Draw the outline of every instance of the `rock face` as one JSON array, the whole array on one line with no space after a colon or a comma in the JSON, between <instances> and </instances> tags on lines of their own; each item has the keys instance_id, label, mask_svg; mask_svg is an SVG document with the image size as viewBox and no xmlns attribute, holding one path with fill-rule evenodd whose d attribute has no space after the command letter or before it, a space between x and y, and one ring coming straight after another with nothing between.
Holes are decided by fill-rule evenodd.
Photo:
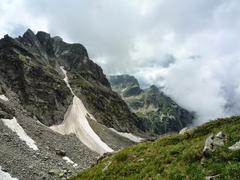
<instances>
[{"instance_id":1,"label":"rock face","mask_svg":"<svg viewBox=\"0 0 240 180\"><path fill-rule=\"evenodd\" d=\"M0 42L0 83L1 91L5 91L9 88L19 96L21 104L27 111L31 117L36 117L39 121L48 126L59 124L63 121L64 114L72 101L72 95L70 91L63 82L63 75L60 70L60 66L64 66L68 73L69 80L75 94L83 100L90 112L96 117L97 121L109 127L114 128L120 131L135 131L144 130L144 126L139 118L129 111L127 106L119 97L116 93L112 91L109 83L100 66L99 66L89 59L86 48L80 44L69 44L65 42L59 37L51 37L48 33L42 32L35 34L29 29L22 36L15 39L6 35Z\"/></svg>"},{"instance_id":2,"label":"rock face","mask_svg":"<svg viewBox=\"0 0 240 180\"><path fill-rule=\"evenodd\" d=\"M60 75L51 65L43 54L45 52L41 49L40 43L35 35L29 30L23 36L17 40L7 36L0 40L0 61L1 65L0 70L0 86L3 92L9 89L18 95L21 105L28 111L30 116L39 119L44 124L48 126L54 124L58 124L63 121L64 114L72 100L72 96L69 90L65 85Z\"/></svg>"},{"instance_id":3,"label":"rock face","mask_svg":"<svg viewBox=\"0 0 240 180\"><path fill-rule=\"evenodd\" d=\"M203 151L203 155L206 156L210 155L213 152L220 146L223 146L226 142L227 138L225 134L221 132L220 132L215 135L211 135L206 139Z\"/></svg>"},{"instance_id":4,"label":"rock face","mask_svg":"<svg viewBox=\"0 0 240 180\"><path fill-rule=\"evenodd\" d=\"M233 151L235 151L240 150L240 141L237 142L228 148L229 149Z\"/></svg>"},{"instance_id":5,"label":"rock face","mask_svg":"<svg viewBox=\"0 0 240 180\"><path fill-rule=\"evenodd\" d=\"M141 89L137 80L135 77L127 75L119 75L117 76L110 76L109 80L112 86L113 90L117 92L128 105L132 111L132 112L136 113L138 117L142 118L146 126L149 131L155 134L162 134L168 132L174 131L178 131L185 127L193 121L194 115L190 112L181 107L175 103L172 99L167 96L157 87L153 85L148 88L143 90Z\"/></svg>"}]
</instances>

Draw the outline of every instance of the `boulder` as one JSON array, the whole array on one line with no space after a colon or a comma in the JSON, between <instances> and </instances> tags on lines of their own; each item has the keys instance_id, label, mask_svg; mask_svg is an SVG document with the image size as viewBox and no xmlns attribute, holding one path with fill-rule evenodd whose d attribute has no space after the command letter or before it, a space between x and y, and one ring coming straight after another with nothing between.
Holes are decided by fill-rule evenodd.
<instances>
[{"instance_id":1,"label":"boulder","mask_svg":"<svg viewBox=\"0 0 240 180\"><path fill-rule=\"evenodd\" d=\"M227 139L225 134L222 132L217 133L216 135L212 134L206 139L203 151L203 155L206 156L210 155L213 152L220 146L223 146L226 142Z\"/></svg>"},{"instance_id":2,"label":"boulder","mask_svg":"<svg viewBox=\"0 0 240 180\"><path fill-rule=\"evenodd\" d=\"M240 150L240 141L237 142L228 148L230 150L235 151Z\"/></svg>"},{"instance_id":3,"label":"boulder","mask_svg":"<svg viewBox=\"0 0 240 180\"><path fill-rule=\"evenodd\" d=\"M226 135L224 133L220 132L216 134L214 140L214 145L217 146L223 146L226 142Z\"/></svg>"},{"instance_id":4,"label":"boulder","mask_svg":"<svg viewBox=\"0 0 240 180\"><path fill-rule=\"evenodd\" d=\"M180 132L178 133L182 135L189 131L189 128L187 127L184 128L179 131Z\"/></svg>"}]
</instances>

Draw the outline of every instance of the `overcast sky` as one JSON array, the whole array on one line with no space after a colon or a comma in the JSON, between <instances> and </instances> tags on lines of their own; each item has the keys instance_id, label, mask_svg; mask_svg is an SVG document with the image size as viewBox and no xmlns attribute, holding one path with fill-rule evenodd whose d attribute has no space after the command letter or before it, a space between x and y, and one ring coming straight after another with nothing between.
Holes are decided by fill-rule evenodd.
<instances>
[{"instance_id":1,"label":"overcast sky","mask_svg":"<svg viewBox=\"0 0 240 180\"><path fill-rule=\"evenodd\" d=\"M126 73L134 75L138 78L143 86L154 84L165 87L164 91L178 103L189 110L196 111L198 115L198 124L214 118L240 113L240 0L234 0L160 0L62 0L0 0L0 37L7 33L13 36L21 35L28 27L35 31L43 30L55 35L60 35L68 42L76 42L81 43L88 49L90 57L101 66L106 74L119 74Z\"/></svg>"}]
</instances>

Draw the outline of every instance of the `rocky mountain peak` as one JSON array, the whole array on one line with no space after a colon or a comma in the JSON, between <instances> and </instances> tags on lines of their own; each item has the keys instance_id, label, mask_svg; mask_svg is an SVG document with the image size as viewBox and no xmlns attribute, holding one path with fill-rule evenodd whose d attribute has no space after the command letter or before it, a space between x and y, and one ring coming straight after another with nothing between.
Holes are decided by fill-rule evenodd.
<instances>
[{"instance_id":1,"label":"rocky mountain peak","mask_svg":"<svg viewBox=\"0 0 240 180\"><path fill-rule=\"evenodd\" d=\"M110 82L114 91L118 93L128 105L130 109L140 117L145 119L145 123L150 131L157 134L160 134L173 131L177 131L181 129L187 125L191 123L194 117L192 113L183 108L178 105L169 97L158 87L156 85L152 85L146 89L142 90L139 86L137 79L135 77L127 75L118 75L109 77Z\"/></svg>"},{"instance_id":2,"label":"rocky mountain peak","mask_svg":"<svg viewBox=\"0 0 240 180\"><path fill-rule=\"evenodd\" d=\"M53 40L59 42L64 40L59 36L55 36L54 35Z\"/></svg>"},{"instance_id":3,"label":"rocky mountain peak","mask_svg":"<svg viewBox=\"0 0 240 180\"><path fill-rule=\"evenodd\" d=\"M117 86L122 86L120 87L125 88L129 86L135 86L139 87L139 83L137 79L133 76L126 74L122 75L109 76L109 81L110 81L112 85Z\"/></svg>"},{"instance_id":4,"label":"rocky mountain peak","mask_svg":"<svg viewBox=\"0 0 240 180\"><path fill-rule=\"evenodd\" d=\"M34 33L31 29L27 29L27 30L23 35L22 37L26 39L27 41L27 39L31 40L32 39L36 39L36 37Z\"/></svg>"},{"instance_id":5,"label":"rocky mountain peak","mask_svg":"<svg viewBox=\"0 0 240 180\"><path fill-rule=\"evenodd\" d=\"M43 31L38 31L36 35L36 36L41 43L44 44L44 42L46 42L50 40L51 38L50 34Z\"/></svg>"},{"instance_id":6,"label":"rocky mountain peak","mask_svg":"<svg viewBox=\"0 0 240 180\"><path fill-rule=\"evenodd\" d=\"M100 66L99 66L89 59L88 53L85 47L77 42L72 44L64 42L59 36L51 37L50 34L42 31L38 31L36 35L31 29L28 29L23 35L18 37L14 39L7 35L2 39L0 41L0 48L5 48L7 47L25 56L30 57L31 63L36 64L46 65L50 67L63 66L69 71L71 71L82 76L86 79L96 83L99 83L105 86L110 87L110 85Z\"/></svg>"},{"instance_id":7,"label":"rocky mountain peak","mask_svg":"<svg viewBox=\"0 0 240 180\"><path fill-rule=\"evenodd\" d=\"M147 89L154 92L158 92L160 90L156 85L152 85Z\"/></svg>"},{"instance_id":8,"label":"rocky mountain peak","mask_svg":"<svg viewBox=\"0 0 240 180\"><path fill-rule=\"evenodd\" d=\"M19 44L19 42L15 40L15 39L11 37L7 34L3 36L5 37L1 39L0 40L0 48L6 48L10 46L18 46Z\"/></svg>"},{"instance_id":9,"label":"rocky mountain peak","mask_svg":"<svg viewBox=\"0 0 240 180\"><path fill-rule=\"evenodd\" d=\"M21 41L25 43L25 45L36 46L34 47L40 48L40 45L38 40L34 33L31 29L29 29L22 35L24 36L20 37Z\"/></svg>"},{"instance_id":10,"label":"rocky mountain peak","mask_svg":"<svg viewBox=\"0 0 240 180\"><path fill-rule=\"evenodd\" d=\"M100 66L99 66L89 59L86 48L80 44L70 44L65 42L59 37L52 38L48 33L40 31L36 34L29 28L23 35L17 38L13 38L7 35L0 39L0 61L1 65L0 70L0 85L4 87L9 88L17 94L23 106L44 124L48 126L54 124L60 123L63 119L64 113L72 98L70 91L66 88L59 70L59 66L64 66L76 80L80 78L85 80L89 83L95 83L102 86L110 87L109 83Z\"/></svg>"},{"instance_id":11,"label":"rocky mountain peak","mask_svg":"<svg viewBox=\"0 0 240 180\"><path fill-rule=\"evenodd\" d=\"M138 95L143 91L140 88L140 86L138 80L133 76L125 74L126 75L123 75L109 76L109 80L114 90L120 94L125 97L128 97L134 95Z\"/></svg>"},{"instance_id":12,"label":"rocky mountain peak","mask_svg":"<svg viewBox=\"0 0 240 180\"><path fill-rule=\"evenodd\" d=\"M29 114L29 116L34 117L44 124L48 126L61 123L65 113L72 99L72 94L66 86L63 80L63 75L60 68L62 65L67 72L70 85L77 96L82 98L87 108L92 114L97 114L99 122L109 127L112 127L120 131L127 131L131 130L136 131L139 129L144 130L144 126L142 122L136 115L129 111L128 107L119 97L116 93L111 90L110 84L103 72L102 68L92 61L88 56L86 48L77 42L72 44L64 42L60 37L53 37L49 34L41 31L36 34L29 28L23 35L17 38L12 38L8 36L0 40L0 86L4 87L4 91L8 89L14 92L19 99L21 105ZM131 77L126 76L137 91L141 91L138 83L136 79ZM136 91L132 88L127 92L132 92L136 95Z\"/></svg>"}]
</instances>

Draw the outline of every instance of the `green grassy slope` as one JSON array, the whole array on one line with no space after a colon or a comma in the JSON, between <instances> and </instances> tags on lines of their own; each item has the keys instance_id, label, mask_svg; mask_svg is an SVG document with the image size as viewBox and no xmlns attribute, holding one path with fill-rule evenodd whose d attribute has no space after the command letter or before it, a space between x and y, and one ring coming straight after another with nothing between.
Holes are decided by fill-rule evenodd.
<instances>
[{"instance_id":1,"label":"green grassy slope","mask_svg":"<svg viewBox=\"0 0 240 180\"><path fill-rule=\"evenodd\" d=\"M235 142L240 140L240 117L230 117L232 118L219 119L205 124L195 129L190 133L182 135L178 134L173 134L165 135L153 142L146 142L129 147L111 155L101 161L93 167L85 171L76 177L71 179L75 180L87 179L91 180L95 179L99 180L104 179L160 179L203 179L207 176L219 175L216 179L240 179L240 151L231 151L227 148L235 143ZM210 157L203 159L202 151L206 138L212 133L217 133L222 130L227 136L227 144L222 147L219 147Z\"/></svg>"}]
</instances>

